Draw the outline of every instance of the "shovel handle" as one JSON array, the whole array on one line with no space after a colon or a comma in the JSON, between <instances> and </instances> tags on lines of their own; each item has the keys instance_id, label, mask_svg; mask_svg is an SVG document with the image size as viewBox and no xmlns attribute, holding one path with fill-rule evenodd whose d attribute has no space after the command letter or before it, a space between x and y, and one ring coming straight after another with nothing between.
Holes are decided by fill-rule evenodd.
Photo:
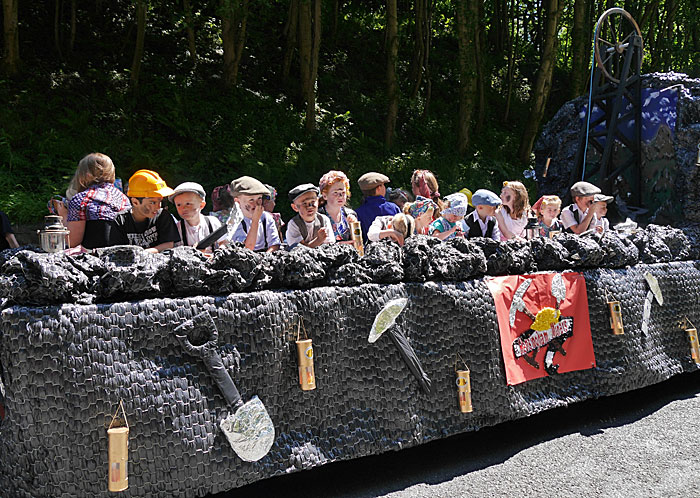
<instances>
[{"instance_id":1,"label":"shovel handle","mask_svg":"<svg viewBox=\"0 0 700 498\"><path fill-rule=\"evenodd\" d=\"M240 394L233 380L224 365L221 357L217 351L216 347L218 336L218 331L211 317L208 312L204 312L178 326L175 330L175 334L183 349L190 354L201 359L230 407L237 408L243 404ZM190 341L186 333L194 329L203 327L210 333L208 341L201 345L195 347Z\"/></svg>"}]
</instances>

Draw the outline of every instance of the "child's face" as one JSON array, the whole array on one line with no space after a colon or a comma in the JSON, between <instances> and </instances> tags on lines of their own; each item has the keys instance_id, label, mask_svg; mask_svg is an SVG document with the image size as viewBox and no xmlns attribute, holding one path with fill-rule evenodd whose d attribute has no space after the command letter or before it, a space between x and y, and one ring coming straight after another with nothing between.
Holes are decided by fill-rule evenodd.
<instances>
[{"instance_id":1,"label":"child's face","mask_svg":"<svg viewBox=\"0 0 700 498\"><path fill-rule=\"evenodd\" d=\"M575 197L575 201L580 210L584 212L593 204L594 200L593 201L594 197L593 195L589 196L585 196L579 197L580 196Z\"/></svg>"},{"instance_id":2,"label":"child's face","mask_svg":"<svg viewBox=\"0 0 700 498\"><path fill-rule=\"evenodd\" d=\"M546 205L539 210L543 218L546 222L550 222L557 217L560 211L559 207L556 205Z\"/></svg>"},{"instance_id":3,"label":"child's face","mask_svg":"<svg viewBox=\"0 0 700 498\"><path fill-rule=\"evenodd\" d=\"M271 213L274 212L275 204L276 206L276 202L273 198L269 198L267 199L263 199L263 209L266 211Z\"/></svg>"},{"instance_id":4,"label":"child's face","mask_svg":"<svg viewBox=\"0 0 700 498\"><path fill-rule=\"evenodd\" d=\"M600 216L598 217L602 217L606 216L607 212L608 206L607 202L600 202L598 203L597 214Z\"/></svg>"},{"instance_id":5,"label":"child's face","mask_svg":"<svg viewBox=\"0 0 700 498\"><path fill-rule=\"evenodd\" d=\"M431 223L433 218L433 209L428 209L428 210L417 217L416 220L420 225L425 226Z\"/></svg>"},{"instance_id":6,"label":"child's face","mask_svg":"<svg viewBox=\"0 0 700 498\"><path fill-rule=\"evenodd\" d=\"M494 216L496 212L498 206L478 205L476 207L478 214L482 220L490 216Z\"/></svg>"},{"instance_id":7,"label":"child's face","mask_svg":"<svg viewBox=\"0 0 700 498\"><path fill-rule=\"evenodd\" d=\"M507 206L512 208L515 197L515 193L512 188L507 187L503 187L500 196L502 203Z\"/></svg>"},{"instance_id":8,"label":"child's face","mask_svg":"<svg viewBox=\"0 0 700 498\"><path fill-rule=\"evenodd\" d=\"M338 181L333 184L323 193L323 197L328 204L332 205L345 206L347 199L347 192L343 181Z\"/></svg>"},{"instance_id":9,"label":"child's face","mask_svg":"<svg viewBox=\"0 0 700 498\"><path fill-rule=\"evenodd\" d=\"M253 218L254 212L257 206L262 204L262 195L251 195L241 194L236 197L235 201L239 204L243 215L247 218Z\"/></svg>"},{"instance_id":10,"label":"child's face","mask_svg":"<svg viewBox=\"0 0 700 498\"><path fill-rule=\"evenodd\" d=\"M446 220L453 224L463 219L465 217L450 213L449 214L445 214L444 216Z\"/></svg>"},{"instance_id":11,"label":"child's face","mask_svg":"<svg viewBox=\"0 0 700 498\"><path fill-rule=\"evenodd\" d=\"M158 213L161 207L162 197L151 197L149 198L144 198L140 200L135 198L132 199L132 211L136 216L138 218L154 218Z\"/></svg>"},{"instance_id":12,"label":"child's face","mask_svg":"<svg viewBox=\"0 0 700 498\"><path fill-rule=\"evenodd\" d=\"M309 191L298 197L291 205L294 211L296 211L305 222L313 222L318 209L318 198L316 193L312 191Z\"/></svg>"},{"instance_id":13,"label":"child's face","mask_svg":"<svg viewBox=\"0 0 700 498\"><path fill-rule=\"evenodd\" d=\"M172 200L180 217L188 221L196 220L198 223L200 212L205 205L205 201L200 196L193 192L186 192L178 195Z\"/></svg>"}]
</instances>

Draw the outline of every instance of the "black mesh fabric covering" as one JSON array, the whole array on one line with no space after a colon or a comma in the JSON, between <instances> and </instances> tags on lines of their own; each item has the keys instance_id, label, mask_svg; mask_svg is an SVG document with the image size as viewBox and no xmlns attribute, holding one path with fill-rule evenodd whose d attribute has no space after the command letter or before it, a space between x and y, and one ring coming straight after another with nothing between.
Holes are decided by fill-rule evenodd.
<instances>
[{"instance_id":1,"label":"black mesh fabric covering","mask_svg":"<svg viewBox=\"0 0 700 498\"><path fill-rule=\"evenodd\" d=\"M344 249L335 249L346 264L333 266L328 260L314 258L308 274L293 263L292 253L275 256L278 267L262 264L273 259L246 252L235 258L236 248L216 254L211 264L186 251L177 251L175 258L133 259L144 271L128 284L139 293L163 293L173 280L227 291L225 296L170 297L98 304L12 305L1 310L0 361L7 416L0 426L0 488L2 496L107 496L107 424L122 399L130 422L129 486L124 496L198 496L228 490L261 479L345 459L397 450L526 416L586 399L615 394L659 382L681 372L699 370L690 357L688 338L677 322L685 315L696 324L700 322L700 261L584 270L597 368L535 380L511 387L506 385L494 304L483 277L465 281L321 286L307 289L229 293L259 282L287 282L306 287L329 278L354 282L368 267L385 279L390 265L403 267L406 277L417 267L430 267L434 278L451 278L485 270L486 259L473 259L454 270L424 258L435 248L423 239L411 251L396 251L392 244L377 245L377 257L358 259ZM245 400L257 394L271 415L277 433L269 454L256 463L243 462L234 453L217 425L230 411L202 362L182 352L173 331L179 324L206 310L219 329L218 352ZM372 322L385 303L401 296L409 303L397 321L432 382L432 393L425 394L388 336L371 345L367 340ZM128 269L129 249L116 249L107 257L99 255L89 276L75 263L73 277L57 290L56 301L70 291L96 295L95 289L108 289L112 296L126 291L126 278L111 283L109 267ZM317 390L304 392L299 388L293 325L301 318L313 342ZM473 414L459 413L454 368L456 352L463 357L471 371ZM531 252L516 244L507 247L508 267L544 253L555 266L587 248L562 243L570 253L557 260L547 242ZM648 290L644 272L657 276L665 305L653 304L647 333L642 332L643 303ZM606 295L621 301L625 334L617 337L610 330ZM44 257L50 270L59 258L39 255L15 263L39 269L31 289L42 293L41 278L52 278L36 261ZM471 245L453 243L450 250L472 255ZM20 272L4 268L3 277L19 278ZM486 243L481 253L496 254Z\"/></svg>"}]
</instances>

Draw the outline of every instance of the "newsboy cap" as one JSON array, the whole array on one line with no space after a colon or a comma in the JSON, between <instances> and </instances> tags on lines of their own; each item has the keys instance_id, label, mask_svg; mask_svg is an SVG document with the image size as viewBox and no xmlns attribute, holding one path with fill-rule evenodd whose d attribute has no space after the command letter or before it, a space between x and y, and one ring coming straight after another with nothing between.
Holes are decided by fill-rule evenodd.
<instances>
[{"instance_id":1,"label":"newsboy cap","mask_svg":"<svg viewBox=\"0 0 700 498\"><path fill-rule=\"evenodd\" d=\"M307 184L302 184L295 187L289 191L289 199L292 203L299 197L304 194L308 192L314 192L318 196L320 190L316 186L310 183L305 183Z\"/></svg>"},{"instance_id":2,"label":"newsboy cap","mask_svg":"<svg viewBox=\"0 0 700 498\"><path fill-rule=\"evenodd\" d=\"M230 185L231 187L231 192L234 197L238 195L269 195L270 193L269 189L261 182L254 178L247 176L242 176L232 181Z\"/></svg>"},{"instance_id":3,"label":"newsboy cap","mask_svg":"<svg viewBox=\"0 0 700 498\"><path fill-rule=\"evenodd\" d=\"M605 195L601 193L599 194L594 194L594 202L604 202L609 203L614 200L614 196L611 196Z\"/></svg>"},{"instance_id":4,"label":"newsboy cap","mask_svg":"<svg viewBox=\"0 0 700 498\"><path fill-rule=\"evenodd\" d=\"M390 182L389 178L381 173L373 172L368 172L361 176L358 180L358 184L361 190L371 190L379 186Z\"/></svg>"},{"instance_id":5,"label":"newsboy cap","mask_svg":"<svg viewBox=\"0 0 700 498\"><path fill-rule=\"evenodd\" d=\"M475 207L479 205L483 205L495 207L499 206L502 203L498 195L491 191L486 189L479 189L473 193L471 200L472 205Z\"/></svg>"},{"instance_id":6,"label":"newsboy cap","mask_svg":"<svg viewBox=\"0 0 700 498\"><path fill-rule=\"evenodd\" d=\"M570 192L573 197L583 197L590 196L601 193L601 190L596 186L590 183L584 181L580 181L571 186Z\"/></svg>"},{"instance_id":7,"label":"newsboy cap","mask_svg":"<svg viewBox=\"0 0 700 498\"><path fill-rule=\"evenodd\" d=\"M207 197L203 187L199 184L194 182L184 182L179 185L175 188L173 193L168 198L170 202L174 202L175 197L176 197L180 194L189 192L197 194L203 200Z\"/></svg>"}]
</instances>

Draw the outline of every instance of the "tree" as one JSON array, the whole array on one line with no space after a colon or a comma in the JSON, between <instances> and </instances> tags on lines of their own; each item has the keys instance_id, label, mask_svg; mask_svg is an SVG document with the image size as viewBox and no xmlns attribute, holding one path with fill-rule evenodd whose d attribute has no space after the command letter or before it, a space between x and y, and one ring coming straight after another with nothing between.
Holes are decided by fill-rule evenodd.
<instances>
[{"instance_id":1,"label":"tree","mask_svg":"<svg viewBox=\"0 0 700 498\"><path fill-rule=\"evenodd\" d=\"M544 114L551 87L552 76L556 58L558 22L563 9L564 1L554 0L545 0L546 6L546 18L542 53L535 83L532 92L530 113L525 126L518 152L518 158L521 163L525 164L529 162L531 151Z\"/></svg>"},{"instance_id":2,"label":"tree","mask_svg":"<svg viewBox=\"0 0 700 498\"><path fill-rule=\"evenodd\" d=\"M137 0L136 12L137 22L137 31L136 42L132 64L130 78L130 83L131 89L135 91L138 87L141 65L144 53L145 33L146 20L147 4L146 0Z\"/></svg>"},{"instance_id":3,"label":"tree","mask_svg":"<svg viewBox=\"0 0 700 498\"><path fill-rule=\"evenodd\" d=\"M190 0L183 0L184 13L185 17L186 29L188 44L189 53L190 59L193 65L195 65L197 61L197 56L194 25L193 16Z\"/></svg>"},{"instance_id":4,"label":"tree","mask_svg":"<svg viewBox=\"0 0 700 498\"><path fill-rule=\"evenodd\" d=\"M3 33L4 37L3 58L3 68L6 75L13 76L19 73L20 65L19 42L18 19L18 6L19 0L3 0Z\"/></svg>"},{"instance_id":5,"label":"tree","mask_svg":"<svg viewBox=\"0 0 700 498\"><path fill-rule=\"evenodd\" d=\"M224 79L224 86L229 89L233 87L237 84L239 66L245 44L247 22L249 7L249 0L221 0L222 38L223 54L224 62L223 67Z\"/></svg>"},{"instance_id":6,"label":"tree","mask_svg":"<svg viewBox=\"0 0 700 498\"><path fill-rule=\"evenodd\" d=\"M306 105L305 128L308 133L315 130L316 85L321 32L321 0L300 0L299 7L299 16L298 33L300 62L301 92Z\"/></svg>"},{"instance_id":7,"label":"tree","mask_svg":"<svg viewBox=\"0 0 700 498\"><path fill-rule=\"evenodd\" d=\"M584 93L587 81L588 65L590 58L590 51L588 31L590 29L587 20L588 0L575 0L574 5L574 9L572 35L572 64L570 80L570 97L574 98Z\"/></svg>"},{"instance_id":8,"label":"tree","mask_svg":"<svg viewBox=\"0 0 700 498\"><path fill-rule=\"evenodd\" d=\"M458 43L459 75L460 73L459 90L458 143L456 148L461 155L466 154L470 141L470 130L476 95L478 74L476 68L476 45L479 13L478 0L456 0L455 2Z\"/></svg>"},{"instance_id":9,"label":"tree","mask_svg":"<svg viewBox=\"0 0 700 498\"><path fill-rule=\"evenodd\" d=\"M385 146L390 149L393 144L395 136L395 131L399 105L399 91L396 70L396 64L398 56L398 48L399 44L398 35L397 4L397 0L387 0L386 5L387 9L386 18L386 84L387 100L388 104L385 131Z\"/></svg>"}]
</instances>

